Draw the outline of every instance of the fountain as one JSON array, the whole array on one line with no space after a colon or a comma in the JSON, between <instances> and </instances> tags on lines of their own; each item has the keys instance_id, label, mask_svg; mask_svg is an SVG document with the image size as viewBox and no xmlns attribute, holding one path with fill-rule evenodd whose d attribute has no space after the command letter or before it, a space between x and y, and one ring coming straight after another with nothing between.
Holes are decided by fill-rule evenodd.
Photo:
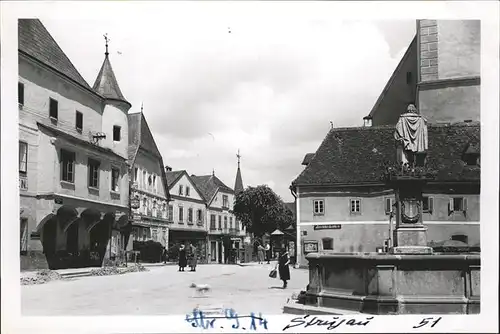
<instances>
[{"instance_id":1,"label":"fountain","mask_svg":"<svg viewBox=\"0 0 500 334\"><path fill-rule=\"evenodd\" d=\"M422 219L422 195L424 186L435 177L435 173L425 165L428 144L426 120L418 113L415 106L411 105L400 117L394 135L396 145L397 163L385 165L385 171L382 177L388 186L394 189L396 201L395 206L396 228L390 234L387 253L312 253L307 256L309 263L309 284L305 292L303 304L289 304L284 307L284 313L301 314L346 314L353 313L388 314L477 314L480 310L480 254L437 254L427 245L425 224Z\"/></svg>"}]
</instances>

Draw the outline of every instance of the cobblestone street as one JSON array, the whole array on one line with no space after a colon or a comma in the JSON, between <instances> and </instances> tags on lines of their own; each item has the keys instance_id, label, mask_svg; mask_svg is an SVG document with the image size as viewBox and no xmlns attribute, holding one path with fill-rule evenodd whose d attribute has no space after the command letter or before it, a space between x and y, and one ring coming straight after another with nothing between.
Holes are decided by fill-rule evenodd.
<instances>
[{"instance_id":1,"label":"cobblestone street","mask_svg":"<svg viewBox=\"0 0 500 334\"><path fill-rule=\"evenodd\" d=\"M121 275L97 277L85 277L67 281L55 281L41 285L21 286L23 315L43 316L48 315L60 316L95 315L158 315L183 314L191 311L196 305L205 311L215 311L226 308L234 308L237 313L262 312L266 314L281 314L283 305L290 296L305 288L308 282L308 270L291 268L291 280L287 289L281 289L282 281L268 277L269 271L273 268L273 264L242 266L232 265L199 265L196 272L178 272L178 266L168 266L153 268L148 271ZM211 285L212 291L202 297L189 287L191 283Z\"/></svg>"}]
</instances>

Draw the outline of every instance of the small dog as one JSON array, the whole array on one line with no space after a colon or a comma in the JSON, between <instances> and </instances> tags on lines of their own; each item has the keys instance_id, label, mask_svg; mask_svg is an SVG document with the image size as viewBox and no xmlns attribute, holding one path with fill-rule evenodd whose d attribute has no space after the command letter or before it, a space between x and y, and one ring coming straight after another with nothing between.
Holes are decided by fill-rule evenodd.
<instances>
[{"instance_id":1,"label":"small dog","mask_svg":"<svg viewBox=\"0 0 500 334\"><path fill-rule=\"evenodd\" d=\"M203 294L211 291L211 287L207 284L198 284L192 283L190 286L190 288L194 288L198 293L203 293Z\"/></svg>"}]
</instances>

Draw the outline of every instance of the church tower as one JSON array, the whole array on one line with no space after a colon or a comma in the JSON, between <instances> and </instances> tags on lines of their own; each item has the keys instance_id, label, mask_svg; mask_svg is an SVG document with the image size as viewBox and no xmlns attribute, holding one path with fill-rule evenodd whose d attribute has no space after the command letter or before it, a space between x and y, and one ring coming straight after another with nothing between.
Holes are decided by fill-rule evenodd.
<instances>
[{"instance_id":1,"label":"church tower","mask_svg":"<svg viewBox=\"0 0 500 334\"><path fill-rule=\"evenodd\" d=\"M104 61L92 89L104 97L104 104L102 118L102 131L106 134L106 138L102 141L102 146L111 149L117 154L128 159L128 112L132 105L124 97L120 89L109 59L108 45L109 39L105 34L106 49Z\"/></svg>"},{"instance_id":2,"label":"church tower","mask_svg":"<svg viewBox=\"0 0 500 334\"><path fill-rule=\"evenodd\" d=\"M241 156L239 150L238 151L237 155L238 163L237 171L234 189L235 195L244 190L241 173L240 168L240 160Z\"/></svg>"}]
</instances>

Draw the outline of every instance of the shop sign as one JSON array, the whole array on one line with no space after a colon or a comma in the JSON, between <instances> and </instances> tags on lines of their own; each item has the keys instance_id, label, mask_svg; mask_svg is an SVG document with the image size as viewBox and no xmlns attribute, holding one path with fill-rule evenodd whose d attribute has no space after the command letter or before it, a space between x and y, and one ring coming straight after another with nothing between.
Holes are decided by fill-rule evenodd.
<instances>
[{"instance_id":1,"label":"shop sign","mask_svg":"<svg viewBox=\"0 0 500 334\"><path fill-rule=\"evenodd\" d=\"M314 230L318 230L335 229L341 229L341 225L339 224L330 224L326 225L314 225Z\"/></svg>"},{"instance_id":2,"label":"shop sign","mask_svg":"<svg viewBox=\"0 0 500 334\"><path fill-rule=\"evenodd\" d=\"M305 254L314 252L318 252L318 241L304 241L304 252Z\"/></svg>"}]
</instances>

